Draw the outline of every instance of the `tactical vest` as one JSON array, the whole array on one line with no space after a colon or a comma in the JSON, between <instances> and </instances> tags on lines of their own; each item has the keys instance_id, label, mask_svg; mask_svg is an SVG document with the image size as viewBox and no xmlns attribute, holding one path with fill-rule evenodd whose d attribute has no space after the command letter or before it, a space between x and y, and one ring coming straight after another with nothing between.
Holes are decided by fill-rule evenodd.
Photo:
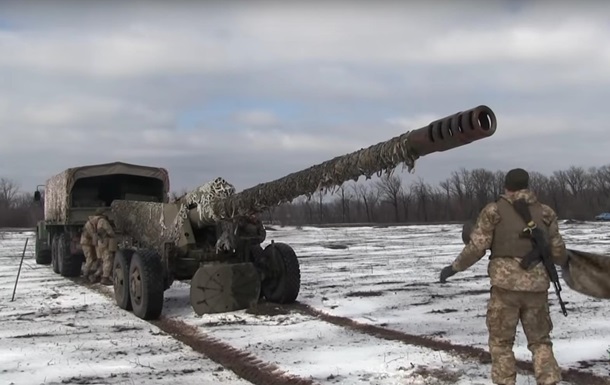
<instances>
[{"instance_id":1,"label":"tactical vest","mask_svg":"<svg viewBox=\"0 0 610 385\"><path fill-rule=\"evenodd\" d=\"M511 203L504 198L500 198L497 202L498 211L501 218L500 222L496 225L492 242L490 259L501 257L524 257L533 247L530 239L520 237L520 234L526 226L525 223L513 207ZM543 220L541 204L537 202L529 206L533 221L537 224L535 225L546 232L548 229Z\"/></svg>"}]
</instances>

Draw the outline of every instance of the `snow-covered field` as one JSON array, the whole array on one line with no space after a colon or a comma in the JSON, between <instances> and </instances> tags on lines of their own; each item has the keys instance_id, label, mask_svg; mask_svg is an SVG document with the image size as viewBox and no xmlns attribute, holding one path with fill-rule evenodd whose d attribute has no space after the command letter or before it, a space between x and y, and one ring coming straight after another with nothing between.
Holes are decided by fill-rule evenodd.
<instances>
[{"instance_id":1,"label":"snow-covered field","mask_svg":"<svg viewBox=\"0 0 610 385\"><path fill-rule=\"evenodd\" d=\"M50 267L36 265L33 256L33 231L0 233L0 338L0 377L2 384L39 384L43 383L116 384L245 384L250 383L161 331L155 326L119 309L107 296L54 274ZM268 239L288 243L294 247L301 261L302 285L299 301L327 313L411 334L432 336L439 339L486 349L485 309L489 290L485 258L470 270L452 277L447 284L437 283L440 269L452 261L461 249L461 225L430 225L401 227L281 228L268 232ZM489 384L490 365L460 358L449 353L382 339L328 323L311 315L295 312L280 312L274 315L246 311L197 317L189 305L189 285L177 281L166 293L164 316L179 319L236 348L252 353L262 361L275 364L286 372L324 384ZM583 296L564 286L562 296L567 303L568 317L561 315L554 292L550 293L555 353L562 369L575 368L610 377L610 323L608 319L610 303ZM610 223L561 224L562 232L570 248L610 254ZM523 331L519 328L515 349L517 359L530 360ZM30 238L14 302L11 298L23 245ZM519 373L518 384L536 384L532 375ZM110 293L112 288L104 287L101 291Z\"/></svg>"}]
</instances>

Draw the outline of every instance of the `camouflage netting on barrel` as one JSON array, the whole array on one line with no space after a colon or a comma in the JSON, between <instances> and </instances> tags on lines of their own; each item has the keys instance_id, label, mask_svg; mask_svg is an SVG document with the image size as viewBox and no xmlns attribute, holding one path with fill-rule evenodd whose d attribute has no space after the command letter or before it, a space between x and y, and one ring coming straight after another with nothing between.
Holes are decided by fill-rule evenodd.
<instances>
[{"instance_id":1,"label":"camouflage netting on barrel","mask_svg":"<svg viewBox=\"0 0 610 385\"><path fill-rule=\"evenodd\" d=\"M416 160L419 156L416 151L412 148L408 132L392 139L349 154L338 157L271 182L263 183L233 195L227 199L218 201L213 210L218 217L227 218L239 215L247 215L262 212L267 208L291 201L296 198L303 195L309 198L317 191L330 192L350 180L357 181L362 175L369 179L376 174L380 177L383 172L390 173L400 164L410 172L414 169Z\"/></svg>"},{"instance_id":2,"label":"camouflage netting on barrel","mask_svg":"<svg viewBox=\"0 0 610 385\"><path fill-rule=\"evenodd\" d=\"M225 199L235 194L235 187L224 179L218 176L217 178L198 187L187 194L180 200L181 204L180 213L177 219L181 218L182 221L186 219L191 208L195 207L197 211L199 221L205 223L213 223L223 218L222 213L216 212L216 203Z\"/></svg>"},{"instance_id":3,"label":"camouflage netting on barrel","mask_svg":"<svg viewBox=\"0 0 610 385\"><path fill-rule=\"evenodd\" d=\"M218 219L257 214L269 208L291 201L300 196L309 197L319 191L327 192L351 180L356 181L363 176L369 179L376 174L380 177L384 172L390 174L397 166L402 165L412 172L417 159L430 153L446 151L493 135L497 124L494 113L489 107L483 105L438 119L421 128L404 133L391 139L327 161L271 182L263 183L238 193L231 193L224 196L218 195L218 191L210 191L207 184L203 186L204 190L192 192L205 212L200 216Z\"/></svg>"},{"instance_id":4,"label":"camouflage netting on barrel","mask_svg":"<svg viewBox=\"0 0 610 385\"><path fill-rule=\"evenodd\" d=\"M175 220L171 226L172 233L179 237L179 229L182 228L184 221L189 220L189 213L193 211L197 213L196 218L198 223L194 223L194 225L205 224L219 224L222 230L216 244L216 251L227 250L233 248L233 241L232 232L234 228L231 219L222 216L215 210L217 202L224 200L235 193L235 187L224 179L219 177L198 187L187 194L176 202L180 206ZM190 219L193 220L193 215Z\"/></svg>"}]
</instances>

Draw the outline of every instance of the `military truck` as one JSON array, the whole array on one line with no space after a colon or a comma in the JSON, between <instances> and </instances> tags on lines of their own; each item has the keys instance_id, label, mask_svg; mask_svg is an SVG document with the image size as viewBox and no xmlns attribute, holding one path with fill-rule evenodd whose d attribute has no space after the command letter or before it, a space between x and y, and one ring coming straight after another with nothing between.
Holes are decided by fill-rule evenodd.
<instances>
[{"instance_id":1,"label":"military truck","mask_svg":"<svg viewBox=\"0 0 610 385\"><path fill-rule=\"evenodd\" d=\"M45 221L39 227L37 242L44 251L50 246L53 270L65 276L79 276L83 259L78 240L86 218L98 207L111 207L110 216L119 238L113 269L114 292L117 305L144 319L155 319L161 315L164 301L164 292L176 280L190 280L190 301L195 313L201 314L239 310L254 305L262 298L274 303L290 303L295 301L300 291L300 266L296 253L288 244L272 241L263 248L267 233L257 215L267 208L291 201L297 197L337 187L348 181L392 171L402 163L411 171L419 157L432 153L450 150L493 135L496 129L495 114L486 106L479 106L432 122L426 126L369 147L341 156L273 181L260 184L237 193L231 184L219 177L193 190L173 202L168 201L169 180L165 169L117 163L80 167L67 170L47 181L45 192Z\"/></svg>"},{"instance_id":2,"label":"military truck","mask_svg":"<svg viewBox=\"0 0 610 385\"><path fill-rule=\"evenodd\" d=\"M115 199L150 202L168 202L169 178L166 169L117 162L70 168L50 178L46 183L44 193L37 189L34 194L34 200L40 202L44 200L44 220L38 222L36 229L36 263L46 265L51 264L54 272L66 277L75 277L80 275L84 257L80 244L81 231L89 217L100 207L109 207Z\"/></svg>"}]
</instances>

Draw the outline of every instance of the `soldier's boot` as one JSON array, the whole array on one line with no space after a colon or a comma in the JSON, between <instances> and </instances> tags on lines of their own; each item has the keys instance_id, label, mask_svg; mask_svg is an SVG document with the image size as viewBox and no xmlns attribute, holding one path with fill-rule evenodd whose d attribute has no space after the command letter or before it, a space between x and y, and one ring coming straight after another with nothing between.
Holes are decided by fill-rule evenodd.
<instances>
[{"instance_id":1,"label":"soldier's boot","mask_svg":"<svg viewBox=\"0 0 610 385\"><path fill-rule=\"evenodd\" d=\"M94 273L88 276L89 281L92 283L96 283L100 282L100 276Z\"/></svg>"},{"instance_id":2,"label":"soldier's boot","mask_svg":"<svg viewBox=\"0 0 610 385\"><path fill-rule=\"evenodd\" d=\"M102 277L100 283L107 286L113 285L113 283L111 279L107 277L103 276L105 277Z\"/></svg>"}]
</instances>

